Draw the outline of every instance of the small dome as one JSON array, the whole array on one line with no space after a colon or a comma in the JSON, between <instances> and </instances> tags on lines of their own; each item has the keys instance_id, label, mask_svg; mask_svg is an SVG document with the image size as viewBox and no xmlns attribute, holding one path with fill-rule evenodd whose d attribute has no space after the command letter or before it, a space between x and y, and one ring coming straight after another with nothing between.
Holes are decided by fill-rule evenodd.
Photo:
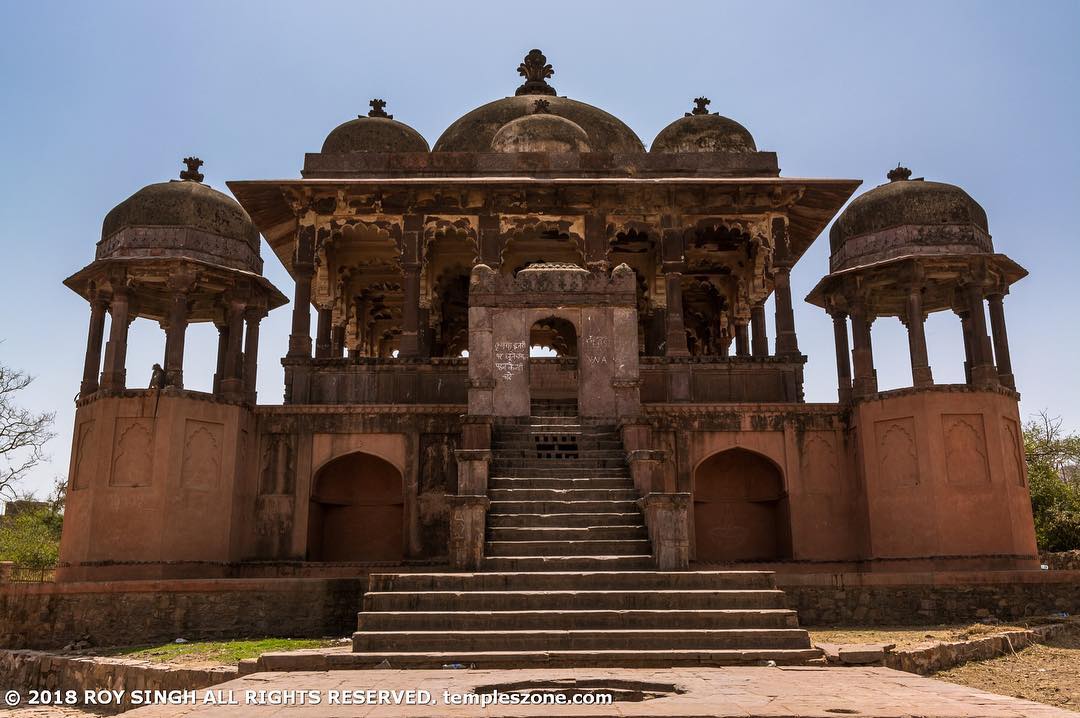
<instances>
[{"instance_id":1,"label":"small dome","mask_svg":"<svg viewBox=\"0 0 1080 718\"><path fill-rule=\"evenodd\" d=\"M380 99L374 99L369 102L372 108L366 117L361 116L340 125L330 132L323 144L321 152L325 154L340 154L352 152L379 152L383 153L406 152L430 152L430 146L420 133L404 123L397 121L383 109L386 103Z\"/></svg>"},{"instance_id":2,"label":"small dome","mask_svg":"<svg viewBox=\"0 0 1080 718\"><path fill-rule=\"evenodd\" d=\"M516 118L502 126L495 134L491 143L491 150L498 152L543 152L558 153L591 151L588 135L582 127L573 121L548 112L549 100L539 99L534 101L535 109L534 114Z\"/></svg>"},{"instance_id":3,"label":"small dome","mask_svg":"<svg viewBox=\"0 0 1080 718\"><path fill-rule=\"evenodd\" d=\"M837 219L830 230L831 263L833 271L901 256L918 254L992 253L993 249L988 229L987 217L983 208L961 188L950 184L910 178L911 170L898 167L888 173L889 182L866 192L854 200Z\"/></svg>"},{"instance_id":4,"label":"small dome","mask_svg":"<svg viewBox=\"0 0 1080 718\"><path fill-rule=\"evenodd\" d=\"M490 102L467 113L448 127L434 145L434 152L462 152L483 153L492 151L494 137L502 128L513 120L532 115L535 101L540 95L548 102L547 111L552 115L567 119L583 130L591 150L618 153L644 153L644 147L637 135L622 121L599 108L564 97L557 96L554 89L545 81L555 73L540 50L533 50L526 57L517 70L526 80L517 90L515 95Z\"/></svg>"},{"instance_id":5,"label":"small dome","mask_svg":"<svg viewBox=\"0 0 1080 718\"><path fill-rule=\"evenodd\" d=\"M257 271L262 262L258 258L260 241L258 231L247 213L233 198L202 183L203 175L197 170L203 163L197 158L186 158L187 170L180 173L181 179L147 185L114 207L104 218L101 239L96 258L183 255Z\"/></svg>"},{"instance_id":6,"label":"small dome","mask_svg":"<svg viewBox=\"0 0 1080 718\"><path fill-rule=\"evenodd\" d=\"M747 129L737 122L714 113L709 113L706 108L710 102L707 97L695 98L695 110L665 127L653 141L650 151L672 153L714 152L733 153L749 153L757 151L755 141Z\"/></svg>"}]
</instances>

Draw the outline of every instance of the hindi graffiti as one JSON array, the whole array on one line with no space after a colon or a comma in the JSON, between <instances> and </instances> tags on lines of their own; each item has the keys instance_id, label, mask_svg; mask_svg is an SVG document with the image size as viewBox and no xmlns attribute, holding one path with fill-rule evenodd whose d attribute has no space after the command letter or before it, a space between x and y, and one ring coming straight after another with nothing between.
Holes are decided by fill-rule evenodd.
<instances>
[{"instance_id":1,"label":"hindi graffiti","mask_svg":"<svg viewBox=\"0 0 1080 718\"><path fill-rule=\"evenodd\" d=\"M528 356L526 342L522 341L516 342L502 341L495 343L495 369L505 380L509 381L523 372Z\"/></svg>"}]
</instances>

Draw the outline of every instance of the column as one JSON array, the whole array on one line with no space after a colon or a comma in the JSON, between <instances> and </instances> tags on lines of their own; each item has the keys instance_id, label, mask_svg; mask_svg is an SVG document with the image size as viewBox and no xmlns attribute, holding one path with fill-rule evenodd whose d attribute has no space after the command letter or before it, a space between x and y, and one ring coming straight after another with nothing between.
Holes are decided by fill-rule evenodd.
<instances>
[{"instance_id":1,"label":"column","mask_svg":"<svg viewBox=\"0 0 1080 718\"><path fill-rule=\"evenodd\" d=\"M245 399L254 404L256 400L258 349L260 323L262 318L266 316L266 311L260 307L249 307L245 312L246 332L243 350L243 383Z\"/></svg>"},{"instance_id":2,"label":"column","mask_svg":"<svg viewBox=\"0 0 1080 718\"><path fill-rule=\"evenodd\" d=\"M837 367L838 387L838 398L841 403L846 403L852 399L852 383L847 322L847 314L843 312L834 310L831 314L833 322L835 351Z\"/></svg>"},{"instance_id":3,"label":"column","mask_svg":"<svg viewBox=\"0 0 1080 718\"><path fill-rule=\"evenodd\" d=\"M219 323L215 322L218 332L218 338L216 366L213 383L213 394L219 394L221 390L221 382L225 376L225 362L228 344L229 332L228 322Z\"/></svg>"},{"instance_id":4,"label":"column","mask_svg":"<svg viewBox=\"0 0 1080 718\"><path fill-rule=\"evenodd\" d=\"M341 358L344 354L346 326L342 324L338 324L331 327L331 356L335 358Z\"/></svg>"},{"instance_id":5,"label":"column","mask_svg":"<svg viewBox=\"0 0 1080 718\"><path fill-rule=\"evenodd\" d=\"M312 279L314 272L314 227L302 227L297 234L297 250L293 268L295 283L292 324L289 342L288 357L311 357L312 347L310 320Z\"/></svg>"},{"instance_id":6,"label":"column","mask_svg":"<svg viewBox=\"0 0 1080 718\"><path fill-rule=\"evenodd\" d=\"M872 317L869 317L864 307L857 306L852 308L851 314L853 341L852 357L854 366L853 394L856 398L874 395L877 391L876 373L874 369L871 334Z\"/></svg>"},{"instance_id":7,"label":"column","mask_svg":"<svg viewBox=\"0 0 1080 718\"><path fill-rule=\"evenodd\" d=\"M327 303L318 305L315 356L317 358L328 358L331 354L331 333L332 311L332 304Z\"/></svg>"},{"instance_id":8,"label":"column","mask_svg":"<svg viewBox=\"0 0 1080 718\"><path fill-rule=\"evenodd\" d=\"M670 356L688 356L689 353L684 323L681 284L682 275L680 271L665 272L667 306L666 321L666 338L665 355Z\"/></svg>"},{"instance_id":9,"label":"column","mask_svg":"<svg viewBox=\"0 0 1080 718\"><path fill-rule=\"evenodd\" d=\"M988 296L990 320L993 337L994 353L997 365L998 374L1001 384L1015 390L1015 380L1011 365L1011 361L1003 307L1003 292L994 292Z\"/></svg>"},{"instance_id":10,"label":"column","mask_svg":"<svg viewBox=\"0 0 1080 718\"><path fill-rule=\"evenodd\" d=\"M749 326L746 319L735 318L735 333L736 355L739 357L750 357Z\"/></svg>"},{"instance_id":11,"label":"column","mask_svg":"<svg viewBox=\"0 0 1080 718\"><path fill-rule=\"evenodd\" d=\"M751 309L752 343L752 355L756 358L763 358L768 356L769 352L764 300L753 305Z\"/></svg>"},{"instance_id":12,"label":"column","mask_svg":"<svg viewBox=\"0 0 1080 718\"><path fill-rule=\"evenodd\" d=\"M970 283L965 289L968 307L971 336L971 344L973 363L971 374L973 384L980 386L996 386L999 382L996 369L993 364L993 355L986 324L986 318L984 312L982 287L975 283Z\"/></svg>"},{"instance_id":13,"label":"column","mask_svg":"<svg viewBox=\"0 0 1080 718\"><path fill-rule=\"evenodd\" d=\"M229 330L225 359L224 377L220 383L222 397L240 401L243 397L243 387L241 375L242 369L242 349L244 312L246 308L244 302L236 299L229 301L227 318Z\"/></svg>"},{"instance_id":14,"label":"column","mask_svg":"<svg viewBox=\"0 0 1080 718\"><path fill-rule=\"evenodd\" d=\"M799 354L799 349L795 330L790 281L790 267L780 265L775 268L774 273L775 305L776 343L775 351L777 355Z\"/></svg>"},{"instance_id":15,"label":"column","mask_svg":"<svg viewBox=\"0 0 1080 718\"><path fill-rule=\"evenodd\" d=\"M183 388L183 365L186 330L188 323L188 307L187 296L185 292L177 291L172 294L167 321L164 366L166 386Z\"/></svg>"},{"instance_id":16,"label":"column","mask_svg":"<svg viewBox=\"0 0 1080 718\"><path fill-rule=\"evenodd\" d=\"M418 357L419 297L419 272L420 268L418 264L409 264L404 267L403 278L403 293L402 330L399 346L399 357Z\"/></svg>"},{"instance_id":17,"label":"column","mask_svg":"<svg viewBox=\"0 0 1080 718\"><path fill-rule=\"evenodd\" d=\"M103 342L105 315L108 308L108 301L99 295L95 295L90 301L91 314L89 326L86 352L84 362L84 370L80 388L80 396L87 396L97 391L99 384L99 375Z\"/></svg>"},{"instance_id":18,"label":"column","mask_svg":"<svg viewBox=\"0 0 1080 718\"><path fill-rule=\"evenodd\" d=\"M101 378L101 387L107 390L120 391L126 387L126 356L128 332L130 320L130 303L127 287L119 286L114 289L109 309L111 318L110 334L105 354L105 363Z\"/></svg>"},{"instance_id":19,"label":"column","mask_svg":"<svg viewBox=\"0 0 1080 718\"><path fill-rule=\"evenodd\" d=\"M906 321L909 344L909 350L913 382L914 387L921 388L933 385L932 372L928 360L924 326L925 316L923 312L921 290L917 287L912 287L908 295Z\"/></svg>"},{"instance_id":20,"label":"column","mask_svg":"<svg viewBox=\"0 0 1080 718\"><path fill-rule=\"evenodd\" d=\"M964 367L965 383L972 384L972 369L974 365L970 319L970 313L963 310L954 310L961 321L962 336L965 355Z\"/></svg>"}]
</instances>

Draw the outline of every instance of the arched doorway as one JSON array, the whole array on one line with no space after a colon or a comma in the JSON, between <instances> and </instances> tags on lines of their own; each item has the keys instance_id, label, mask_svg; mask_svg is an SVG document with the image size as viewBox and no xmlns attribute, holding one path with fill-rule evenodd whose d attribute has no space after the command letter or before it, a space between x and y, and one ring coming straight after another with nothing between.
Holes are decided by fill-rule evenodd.
<instances>
[{"instance_id":1,"label":"arched doorway","mask_svg":"<svg viewBox=\"0 0 1080 718\"><path fill-rule=\"evenodd\" d=\"M308 559L312 561L399 561L403 559L404 534L402 477L398 469L385 460L359 451L334 459L320 469L314 479L309 518L308 541Z\"/></svg>"},{"instance_id":2,"label":"arched doorway","mask_svg":"<svg viewBox=\"0 0 1080 718\"><path fill-rule=\"evenodd\" d=\"M787 498L780 469L770 460L759 454L740 448L734 448L714 455L702 462L695 471L693 493L696 560L704 562L751 560L779 560L791 557L790 523Z\"/></svg>"},{"instance_id":3,"label":"arched doorway","mask_svg":"<svg viewBox=\"0 0 1080 718\"><path fill-rule=\"evenodd\" d=\"M562 317L552 316L534 322L529 331L529 387L532 401L543 400L576 401L578 388L578 337L576 328L572 322Z\"/></svg>"}]
</instances>

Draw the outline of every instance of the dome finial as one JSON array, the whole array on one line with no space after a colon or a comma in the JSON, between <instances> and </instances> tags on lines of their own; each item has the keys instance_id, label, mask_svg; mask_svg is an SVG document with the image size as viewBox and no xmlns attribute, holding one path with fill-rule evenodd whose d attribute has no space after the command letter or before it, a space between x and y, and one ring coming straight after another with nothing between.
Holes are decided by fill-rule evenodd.
<instances>
[{"instance_id":1,"label":"dome finial","mask_svg":"<svg viewBox=\"0 0 1080 718\"><path fill-rule=\"evenodd\" d=\"M887 178L890 182L903 181L910 179L912 172L909 168L903 167L898 163L896 168L890 170L887 174Z\"/></svg>"},{"instance_id":2,"label":"dome finial","mask_svg":"<svg viewBox=\"0 0 1080 718\"><path fill-rule=\"evenodd\" d=\"M548 64L546 57L540 49L533 49L526 56L518 68L518 74L526 78L525 82L517 88L515 95L528 95L532 94L547 95L556 95L556 90L545 81L554 74L553 65Z\"/></svg>"},{"instance_id":3,"label":"dome finial","mask_svg":"<svg viewBox=\"0 0 1080 718\"><path fill-rule=\"evenodd\" d=\"M710 114L707 108L711 101L706 97L699 97L694 99L695 107L690 113L685 113L684 116L699 115L706 115Z\"/></svg>"},{"instance_id":4,"label":"dome finial","mask_svg":"<svg viewBox=\"0 0 1080 718\"><path fill-rule=\"evenodd\" d=\"M204 164L202 160L197 157L187 157L182 160L188 169L181 171L179 176L181 180L192 181L201 183L205 176L197 170Z\"/></svg>"},{"instance_id":5,"label":"dome finial","mask_svg":"<svg viewBox=\"0 0 1080 718\"><path fill-rule=\"evenodd\" d=\"M390 119L393 119L393 115L387 114L384 109L387 103L382 99L373 99L368 102L371 108L368 113L368 117L378 117Z\"/></svg>"}]
</instances>

